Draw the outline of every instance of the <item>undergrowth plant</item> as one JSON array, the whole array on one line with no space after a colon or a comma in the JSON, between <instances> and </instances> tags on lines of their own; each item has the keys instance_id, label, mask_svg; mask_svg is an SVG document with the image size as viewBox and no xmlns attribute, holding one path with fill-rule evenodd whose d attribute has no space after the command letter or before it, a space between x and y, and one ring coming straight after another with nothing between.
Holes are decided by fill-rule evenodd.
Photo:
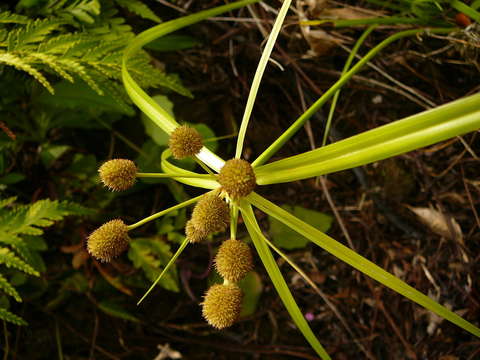
<instances>
[{"instance_id":1,"label":"undergrowth plant","mask_svg":"<svg viewBox=\"0 0 480 360\"><path fill-rule=\"evenodd\" d=\"M16 278L16 283L25 274L31 276L38 276L47 269L40 253L49 247L43 237L44 229L54 224L54 222L60 220L69 215L84 215L88 213L87 209L74 203L63 201L40 200L28 205L17 204L15 196L0 200L0 290L5 294L11 297L17 302L21 302L22 298L10 279ZM0 306L0 319L19 325L27 324L21 317L8 310L9 306L8 298L2 295Z\"/></svg>"},{"instance_id":2,"label":"undergrowth plant","mask_svg":"<svg viewBox=\"0 0 480 360\"><path fill-rule=\"evenodd\" d=\"M291 2L285 0L279 12L256 71L238 136L235 157L226 162L207 148L199 146L197 135L180 126L169 112L148 96L133 76L129 61L149 42L183 27L230 10L256 2L256 0L244 0L167 22L143 32L130 42L123 55L122 75L125 88L132 100L153 122L171 136L170 148L164 151L161 158L163 173L142 173L131 163L122 159L108 161L101 169L110 169L109 176L102 176L104 183L114 190L121 190L132 185L136 178L172 178L182 183L209 190L206 194L188 200L129 225L118 219L108 222L91 234L88 243L91 254L106 262L128 246L130 232L149 221L155 220L172 211L197 203L186 227L187 236L140 303L176 260L188 244L201 241L210 234L225 230L230 224L230 236L217 255L216 264L224 280L223 284L215 285L206 293L202 313L209 323L218 328L223 328L234 323L238 315L241 293L236 283L251 267L250 250L236 240L238 218L241 214L256 251L291 317L312 347L322 359L331 359L311 329L294 299L272 253L276 252L305 277L303 272L265 237L256 219L253 208L260 210L284 224L334 256L375 280L476 336L480 338L480 328L415 289L354 251L303 221L255 192L256 187L305 179L364 165L433 144L480 128L480 94L475 94L436 108L428 110L314 150L269 163L269 159L329 100L338 95L338 91L381 50L396 40L411 36L426 36L430 34L448 34L459 29L451 27L416 28L399 32L382 41L350 68L356 52L373 28L368 28L357 42L339 80L334 84L276 140L250 164L241 158L249 121L262 76ZM198 173L181 168L170 161L173 152L185 156L193 156L207 173Z\"/></svg>"},{"instance_id":3,"label":"undergrowth plant","mask_svg":"<svg viewBox=\"0 0 480 360\"><path fill-rule=\"evenodd\" d=\"M125 24L125 20L117 14L112 2L104 1L54 1L50 0L41 9L37 10L35 18L5 11L0 13L0 72L5 65L29 74L53 95L57 91L51 77L71 83L83 81L98 95L106 95L111 98L128 114L133 114L130 98L126 95L121 82L122 53L134 36L131 27ZM132 76L143 88L160 87L166 88L186 96L191 96L190 92L182 85L176 76L168 74L152 65L150 56L144 51L140 51L129 59L129 66L133 69ZM161 20L145 5L138 1L126 1L118 0L116 3L138 13L142 16L158 22Z\"/></svg>"}]
</instances>

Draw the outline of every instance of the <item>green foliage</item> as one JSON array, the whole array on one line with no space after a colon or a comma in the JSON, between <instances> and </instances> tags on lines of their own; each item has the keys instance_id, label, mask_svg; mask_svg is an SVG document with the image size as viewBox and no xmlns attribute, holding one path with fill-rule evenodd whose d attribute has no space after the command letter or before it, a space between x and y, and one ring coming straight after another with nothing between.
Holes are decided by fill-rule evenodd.
<instances>
[{"instance_id":1,"label":"green foliage","mask_svg":"<svg viewBox=\"0 0 480 360\"><path fill-rule=\"evenodd\" d=\"M45 271L45 266L39 252L46 249L46 245L42 237L45 228L51 226L56 221L60 220L69 215L84 215L90 212L80 205L64 201L39 200L29 205L15 205L15 196L0 200L0 244L0 264L8 268L14 269L32 276L39 276L41 271ZM0 268L0 290L12 297L18 302L22 301L19 293L3 273L5 268ZM5 308L0 307L0 319L19 325L26 325L25 321L10 312Z\"/></svg>"},{"instance_id":2,"label":"green foliage","mask_svg":"<svg viewBox=\"0 0 480 360\"><path fill-rule=\"evenodd\" d=\"M0 65L8 66L24 72L30 75L52 94L61 93L52 82L52 78L59 78L71 83L82 80L96 95L113 99L125 113L132 114L131 103L121 84L121 63L123 50L134 34L123 18L116 17L117 11L111 4L101 8L99 0L70 1L49 1L39 13L49 17L45 19L31 19L24 16L7 12L0 13ZM129 65L133 70L132 77L145 88L158 87L169 89L185 96L191 96L190 92L183 87L177 76L168 74L152 65L150 57L144 50L129 60ZM117 3L135 13L158 22L160 19L145 5L138 1L124 1L118 0ZM78 30L71 31L72 27Z\"/></svg>"},{"instance_id":3,"label":"green foliage","mask_svg":"<svg viewBox=\"0 0 480 360\"><path fill-rule=\"evenodd\" d=\"M146 277L151 281L155 281L172 256L169 245L158 238L138 238L131 241L130 248L128 252L128 256L136 268L142 269ZM159 284L166 289L172 291L179 292L177 271L174 265L164 276L160 281Z\"/></svg>"},{"instance_id":4,"label":"green foliage","mask_svg":"<svg viewBox=\"0 0 480 360\"><path fill-rule=\"evenodd\" d=\"M142 17L159 23L161 20L150 8L139 0L115 0L116 3L121 6L136 14L137 15Z\"/></svg>"},{"instance_id":5,"label":"green foliage","mask_svg":"<svg viewBox=\"0 0 480 360\"><path fill-rule=\"evenodd\" d=\"M270 229L269 231L272 238L272 242L277 246L287 250L303 248L310 242L307 238L300 236L296 232L273 217L269 216ZM323 213L298 206L292 206L285 205L280 206L294 215L298 218L302 220L323 232L327 232L331 226L333 219L331 216Z\"/></svg>"}]
</instances>

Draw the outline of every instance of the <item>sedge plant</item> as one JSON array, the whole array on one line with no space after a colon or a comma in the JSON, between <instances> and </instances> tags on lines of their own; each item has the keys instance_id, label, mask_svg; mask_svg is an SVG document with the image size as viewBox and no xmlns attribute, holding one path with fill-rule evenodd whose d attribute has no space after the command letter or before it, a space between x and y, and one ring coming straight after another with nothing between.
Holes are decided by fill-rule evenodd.
<instances>
[{"instance_id":1,"label":"sedge plant","mask_svg":"<svg viewBox=\"0 0 480 360\"><path fill-rule=\"evenodd\" d=\"M288 260L264 235L256 219L253 208L258 209L288 226L334 256L375 280L479 338L480 329L476 326L407 284L351 249L294 216L255 192L256 187L310 178L371 163L436 143L480 128L480 93L408 117L311 151L268 163L269 159L304 125L307 120L329 100L336 96L343 85L385 47L401 38L431 33L446 34L456 29L448 28L423 28L401 31L381 42L350 68L355 53L373 28L368 28L358 40L339 80L334 84L276 140L251 163L241 159L248 124L262 76L291 2L284 0L267 42L255 74L238 135L234 159L225 161L204 146L201 138L191 129L179 125L171 115L142 90L131 76L127 61L151 41L188 25L227 11L251 4L258 0L243 0L160 24L138 35L126 49L123 58L122 75L125 88L134 103L158 126L170 136L170 145L161 156L162 173L143 173L125 159L110 160L99 169L106 186L116 191L133 185L137 177L169 177L184 184L208 190L205 194L188 200L129 225L118 219L108 222L90 235L88 247L92 255L107 262L128 246L129 232L172 211L195 204L191 220L187 222L185 239L158 278L139 302L143 300L189 244L200 242L210 234L225 230L230 225L229 239L223 243L215 260L216 267L224 280L223 284L214 285L206 293L202 307L202 314L212 326L220 329L232 325L239 316L242 294L237 283L254 266L250 247L236 238L238 218L241 214L256 251L292 319L316 353L323 359L330 359L301 312L273 256L272 249ZM181 168L170 161L171 157L180 158L191 155L207 173L198 173ZM297 270L295 263L289 262Z\"/></svg>"}]
</instances>

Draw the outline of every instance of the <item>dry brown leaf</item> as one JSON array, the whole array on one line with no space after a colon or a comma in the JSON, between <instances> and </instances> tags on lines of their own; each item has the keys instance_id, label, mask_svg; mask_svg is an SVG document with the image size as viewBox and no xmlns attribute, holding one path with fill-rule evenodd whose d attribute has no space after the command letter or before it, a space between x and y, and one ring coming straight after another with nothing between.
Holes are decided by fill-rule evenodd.
<instances>
[{"instance_id":1,"label":"dry brown leaf","mask_svg":"<svg viewBox=\"0 0 480 360\"><path fill-rule=\"evenodd\" d=\"M451 216L442 213L436 210L430 208L412 207L408 206L409 209L417 215L422 222L426 225L435 233L439 235L448 239L459 241L461 243L463 243L463 236L461 228L457 221Z\"/></svg>"}]
</instances>

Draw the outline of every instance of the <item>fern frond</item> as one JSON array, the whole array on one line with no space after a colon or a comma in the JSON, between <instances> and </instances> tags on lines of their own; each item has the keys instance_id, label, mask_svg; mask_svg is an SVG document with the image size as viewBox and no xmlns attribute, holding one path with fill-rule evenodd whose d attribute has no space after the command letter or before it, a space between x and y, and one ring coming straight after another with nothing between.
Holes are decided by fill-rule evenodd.
<instances>
[{"instance_id":1,"label":"fern frond","mask_svg":"<svg viewBox=\"0 0 480 360\"><path fill-rule=\"evenodd\" d=\"M159 23L162 21L150 8L139 0L114 0L119 5L125 8L131 12L136 14L142 17L153 21Z\"/></svg>"},{"instance_id":2,"label":"fern frond","mask_svg":"<svg viewBox=\"0 0 480 360\"><path fill-rule=\"evenodd\" d=\"M12 204L16 201L17 197L15 196L10 197L5 199L0 199L0 209L2 209L7 206Z\"/></svg>"},{"instance_id":3,"label":"fern frond","mask_svg":"<svg viewBox=\"0 0 480 360\"><path fill-rule=\"evenodd\" d=\"M12 13L8 11L4 12L0 12L0 23L10 23L25 24L29 22L31 20L27 17L22 15Z\"/></svg>"},{"instance_id":4,"label":"fern frond","mask_svg":"<svg viewBox=\"0 0 480 360\"><path fill-rule=\"evenodd\" d=\"M104 94L98 85L92 78L89 74L84 66L79 62L74 60L68 59L60 59L59 62L64 65L67 69L76 74L92 88L97 94L102 95Z\"/></svg>"},{"instance_id":5,"label":"fern frond","mask_svg":"<svg viewBox=\"0 0 480 360\"><path fill-rule=\"evenodd\" d=\"M46 41L41 42L37 50L42 53L55 54L64 54L70 49L74 46L89 39L85 34L79 33L69 33L55 36L45 40Z\"/></svg>"},{"instance_id":6,"label":"fern frond","mask_svg":"<svg viewBox=\"0 0 480 360\"><path fill-rule=\"evenodd\" d=\"M83 215L89 212L84 207L64 201L60 202L46 199L40 200L30 205L23 205L16 208L0 218L0 231L12 235L20 234L39 235L43 233L42 227L47 227L53 224L53 221L60 220L65 216L77 214Z\"/></svg>"},{"instance_id":7,"label":"fern frond","mask_svg":"<svg viewBox=\"0 0 480 360\"><path fill-rule=\"evenodd\" d=\"M41 19L29 22L23 27L11 32L8 38L8 51L13 51L26 48L29 45L43 41L51 32L60 28L64 23L64 21L55 19L46 19L40 20Z\"/></svg>"},{"instance_id":8,"label":"fern frond","mask_svg":"<svg viewBox=\"0 0 480 360\"><path fill-rule=\"evenodd\" d=\"M1 290L6 294L13 297L17 302L22 302L22 300L19 294L16 290L8 281L4 276L0 274L0 290Z\"/></svg>"},{"instance_id":9,"label":"fern frond","mask_svg":"<svg viewBox=\"0 0 480 360\"><path fill-rule=\"evenodd\" d=\"M42 53L29 53L27 60L31 58L34 59L38 60L42 63L47 65L48 66L53 70L60 76L68 81L73 83L74 81L73 77L60 66L57 61L57 57Z\"/></svg>"},{"instance_id":10,"label":"fern frond","mask_svg":"<svg viewBox=\"0 0 480 360\"><path fill-rule=\"evenodd\" d=\"M22 59L18 56L11 53L0 53L0 62L14 67L19 70L25 71L32 76L39 82L52 94L54 94L54 90L50 82L46 79L44 75L27 63Z\"/></svg>"},{"instance_id":11,"label":"fern frond","mask_svg":"<svg viewBox=\"0 0 480 360\"><path fill-rule=\"evenodd\" d=\"M4 264L8 267L14 268L22 271L30 275L39 276L39 272L13 253L12 251L7 248L0 248L0 264Z\"/></svg>"},{"instance_id":12,"label":"fern frond","mask_svg":"<svg viewBox=\"0 0 480 360\"><path fill-rule=\"evenodd\" d=\"M24 326L28 325L28 323L18 316L10 312L4 308L0 308L0 319L20 326Z\"/></svg>"}]
</instances>

